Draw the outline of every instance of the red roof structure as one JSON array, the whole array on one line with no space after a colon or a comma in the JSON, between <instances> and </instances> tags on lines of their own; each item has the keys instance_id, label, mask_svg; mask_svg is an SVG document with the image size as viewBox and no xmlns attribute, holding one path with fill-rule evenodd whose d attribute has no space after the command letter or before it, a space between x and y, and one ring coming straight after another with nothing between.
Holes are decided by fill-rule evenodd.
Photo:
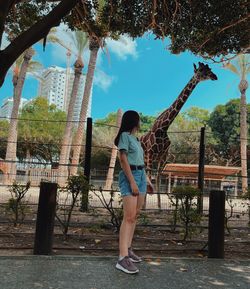
<instances>
[{"instance_id":1,"label":"red roof structure","mask_svg":"<svg viewBox=\"0 0 250 289\"><path fill-rule=\"evenodd\" d=\"M198 174L199 168L198 164L179 164L171 163L166 165L162 173L172 177L194 178L198 177ZM218 180L222 180L230 176L235 177L241 172L241 168L239 167L215 166L217 165L205 165L204 170L204 179Z\"/></svg>"}]
</instances>

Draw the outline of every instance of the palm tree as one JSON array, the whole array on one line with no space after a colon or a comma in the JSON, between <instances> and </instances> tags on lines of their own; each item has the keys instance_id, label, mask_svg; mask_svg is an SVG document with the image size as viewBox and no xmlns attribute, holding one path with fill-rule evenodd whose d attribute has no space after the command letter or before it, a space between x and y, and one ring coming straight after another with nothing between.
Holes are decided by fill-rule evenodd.
<instances>
[{"instance_id":1,"label":"palm tree","mask_svg":"<svg viewBox=\"0 0 250 289\"><path fill-rule=\"evenodd\" d=\"M77 129L76 134L74 138L73 155L72 160L71 175L75 175L77 172L77 167L79 163L80 154L82 145L82 140L83 138L85 125L89 103L93 81L94 74L95 70L97 57L100 46L100 40L90 36L89 41L90 56L86 78L83 97L80 114L79 119L79 123Z\"/></svg>"},{"instance_id":2,"label":"palm tree","mask_svg":"<svg viewBox=\"0 0 250 289\"><path fill-rule=\"evenodd\" d=\"M84 132L85 125L89 103L90 96L93 83L93 80L96 64L99 48L103 46L104 40L102 37L98 37L93 34L89 34L89 44L90 56L86 78L84 90L83 100L82 102L80 114L78 127L74 139L73 153L71 171L71 175L75 175L77 172L77 168L79 163L81 148ZM100 15L105 4L106 0L98 0L98 8L96 12L96 16L95 21L97 25L102 25L100 21Z\"/></svg>"},{"instance_id":3,"label":"palm tree","mask_svg":"<svg viewBox=\"0 0 250 289\"><path fill-rule=\"evenodd\" d=\"M247 120L247 112L246 95L246 91L248 87L247 75L250 71L250 60L249 55L243 54L239 55L234 63L230 62L223 66L232 72L236 74L240 77L239 89L241 94L240 109L240 140L241 162L242 185L242 192L245 193L248 191L247 165L247 141L248 137Z\"/></svg>"},{"instance_id":4,"label":"palm tree","mask_svg":"<svg viewBox=\"0 0 250 289\"><path fill-rule=\"evenodd\" d=\"M17 120L18 114L24 82L27 74L31 59L34 54L34 49L31 47L24 52L23 56L19 57L16 62L13 71L13 76L12 80L14 88L13 102L13 106L11 116L9 129L8 134L7 147L5 159L7 162L7 175L5 179L6 182L9 183L15 178L16 172L16 162L15 164L16 159L17 137L17 125L18 121Z\"/></svg>"},{"instance_id":5,"label":"palm tree","mask_svg":"<svg viewBox=\"0 0 250 289\"><path fill-rule=\"evenodd\" d=\"M77 57L76 61L74 65L74 79L70 99L68 106L67 119L65 130L63 138L62 143L59 162L59 176L58 183L64 183L67 175L67 170L66 166L68 165L70 151L71 147L73 123L72 124L73 117L74 107L78 91L80 80L82 74L82 70L84 66L83 62L82 57L83 52L86 47L88 40L86 33L78 30L74 32L75 33L70 32L70 36L74 44L77 51Z\"/></svg>"},{"instance_id":6,"label":"palm tree","mask_svg":"<svg viewBox=\"0 0 250 289\"><path fill-rule=\"evenodd\" d=\"M35 72L41 69L41 64L36 61L31 61L32 58L35 52L32 47L30 47L16 60L13 71L13 76L12 80L14 88L13 106L11 116L8 137L6 155L5 159L7 160L7 175L5 178L5 182L10 183L15 176L16 172L16 166L15 159L16 161L17 135L17 120L23 87L27 72L30 72L34 77L39 78L39 76ZM47 41L54 42L56 41L54 34L56 30L52 28L47 37Z\"/></svg>"},{"instance_id":7,"label":"palm tree","mask_svg":"<svg viewBox=\"0 0 250 289\"><path fill-rule=\"evenodd\" d=\"M112 148L110 162L108 171L105 186L105 190L110 190L113 182L114 169L115 167L117 155L117 148L113 143ZM121 122L122 115L122 111L120 108L117 112L117 121L116 119L117 130L119 129Z\"/></svg>"}]
</instances>

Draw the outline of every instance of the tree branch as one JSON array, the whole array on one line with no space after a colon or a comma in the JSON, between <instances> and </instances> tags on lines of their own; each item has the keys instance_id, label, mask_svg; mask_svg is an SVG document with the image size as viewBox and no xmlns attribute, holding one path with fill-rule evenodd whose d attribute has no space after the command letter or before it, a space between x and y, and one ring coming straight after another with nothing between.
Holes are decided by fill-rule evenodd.
<instances>
[{"instance_id":1,"label":"tree branch","mask_svg":"<svg viewBox=\"0 0 250 289\"><path fill-rule=\"evenodd\" d=\"M15 0L5 0L0 2L0 46L1 48L3 34L4 30L4 26L6 19L7 16L11 8L14 4L17 1Z\"/></svg>"},{"instance_id":2,"label":"tree branch","mask_svg":"<svg viewBox=\"0 0 250 289\"><path fill-rule=\"evenodd\" d=\"M63 17L67 15L76 5L80 0L62 0L50 13L27 30L21 34L3 50L0 53L0 64L1 62L0 71L0 88L4 81L6 74L8 70L18 57L28 48L46 36L51 28L58 25ZM11 2L16 2L12 0Z\"/></svg>"},{"instance_id":3,"label":"tree branch","mask_svg":"<svg viewBox=\"0 0 250 289\"><path fill-rule=\"evenodd\" d=\"M247 15L246 16L246 17L239 19L236 21L232 22L226 26L222 28L218 31L215 31L215 33L213 33L212 37L207 38L202 44L199 48L198 51L199 51L203 48L206 43L210 41L213 36L216 36L226 30L227 30L232 27L237 25L242 22L246 21L250 16L250 14L249 14Z\"/></svg>"}]
</instances>

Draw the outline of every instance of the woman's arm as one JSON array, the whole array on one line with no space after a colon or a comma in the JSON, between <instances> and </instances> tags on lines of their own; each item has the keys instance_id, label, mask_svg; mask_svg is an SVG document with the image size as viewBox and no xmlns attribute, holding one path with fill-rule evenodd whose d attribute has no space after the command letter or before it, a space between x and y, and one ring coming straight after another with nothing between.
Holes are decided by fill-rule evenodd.
<instances>
[{"instance_id":1,"label":"woman's arm","mask_svg":"<svg viewBox=\"0 0 250 289\"><path fill-rule=\"evenodd\" d=\"M147 191L149 194L153 194L154 192L154 187L152 183L151 182L151 181L147 175Z\"/></svg>"},{"instance_id":2,"label":"woman's arm","mask_svg":"<svg viewBox=\"0 0 250 289\"><path fill-rule=\"evenodd\" d=\"M132 195L136 196L139 195L139 190L134 178L129 164L128 161L127 157L126 152L122 151L120 151L120 164L123 171L128 179L132 191Z\"/></svg>"}]
</instances>

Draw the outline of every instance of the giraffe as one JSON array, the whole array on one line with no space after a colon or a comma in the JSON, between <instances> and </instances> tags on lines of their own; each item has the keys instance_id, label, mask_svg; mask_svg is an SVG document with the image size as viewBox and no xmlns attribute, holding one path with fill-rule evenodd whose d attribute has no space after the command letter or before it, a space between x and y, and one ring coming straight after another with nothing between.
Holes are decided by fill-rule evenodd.
<instances>
[{"instance_id":1,"label":"giraffe","mask_svg":"<svg viewBox=\"0 0 250 289\"><path fill-rule=\"evenodd\" d=\"M140 139L145 155L145 162L149 177L151 178L151 173L153 165L153 161L157 163L157 172L156 189L159 193L159 173L164 167L170 144L171 143L167 133L169 127L178 114L192 92L195 88L199 82L211 79L212 80L217 80L217 76L212 72L209 66L199 62L199 66L198 69L194 63L194 75L190 80L174 102L168 109L164 110L154 122L152 127L149 132L142 136ZM160 206L159 200L158 196L158 206Z\"/></svg>"}]
</instances>

